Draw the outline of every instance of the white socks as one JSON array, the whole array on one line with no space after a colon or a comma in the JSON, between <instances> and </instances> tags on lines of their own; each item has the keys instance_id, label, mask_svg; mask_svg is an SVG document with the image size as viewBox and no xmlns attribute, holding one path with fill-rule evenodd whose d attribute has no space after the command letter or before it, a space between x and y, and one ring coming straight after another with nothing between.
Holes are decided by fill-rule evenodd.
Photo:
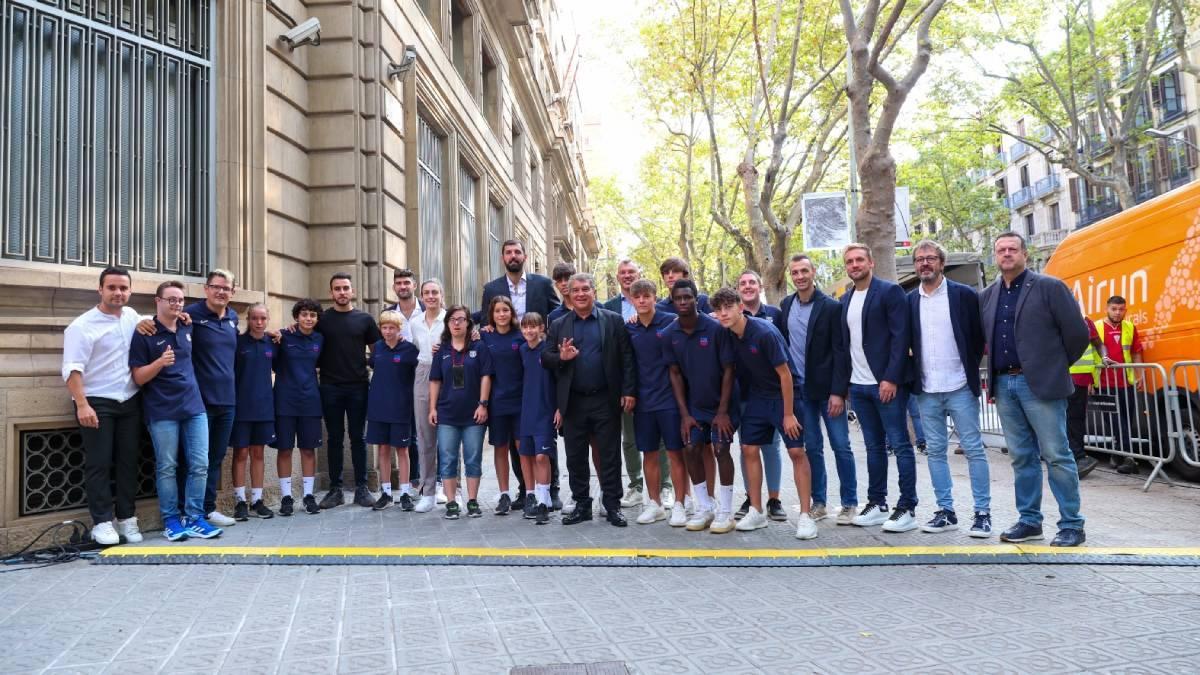
<instances>
[{"instance_id":1,"label":"white socks","mask_svg":"<svg viewBox=\"0 0 1200 675\"><path fill-rule=\"evenodd\" d=\"M283 497L291 497L291 477L281 478L279 480L281 495Z\"/></svg>"},{"instance_id":2,"label":"white socks","mask_svg":"<svg viewBox=\"0 0 1200 675\"><path fill-rule=\"evenodd\" d=\"M392 493L392 486L390 482L385 483L381 483L381 491L385 494L390 496Z\"/></svg>"},{"instance_id":3,"label":"white socks","mask_svg":"<svg viewBox=\"0 0 1200 675\"><path fill-rule=\"evenodd\" d=\"M313 491L315 483L315 476L306 476L302 477L304 493L304 497L313 494Z\"/></svg>"},{"instance_id":4,"label":"white socks","mask_svg":"<svg viewBox=\"0 0 1200 675\"><path fill-rule=\"evenodd\" d=\"M706 482L693 483L694 498L698 504L700 511L713 511L712 504L708 492Z\"/></svg>"},{"instance_id":5,"label":"white socks","mask_svg":"<svg viewBox=\"0 0 1200 675\"><path fill-rule=\"evenodd\" d=\"M411 496L412 492L412 487L411 483L404 483L401 487L401 495L407 495Z\"/></svg>"},{"instance_id":6,"label":"white socks","mask_svg":"<svg viewBox=\"0 0 1200 675\"><path fill-rule=\"evenodd\" d=\"M549 484L537 484L535 488L536 496L539 504L549 506L551 505L550 490Z\"/></svg>"},{"instance_id":7,"label":"white socks","mask_svg":"<svg viewBox=\"0 0 1200 675\"><path fill-rule=\"evenodd\" d=\"M256 502L261 501L263 492L263 488L252 488L251 491L252 498L252 502Z\"/></svg>"},{"instance_id":8,"label":"white socks","mask_svg":"<svg viewBox=\"0 0 1200 675\"><path fill-rule=\"evenodd\" d=\"M245 486L235 486L235 492L236 500L240 502L246 502L246 495Z\"/></svg>"},{"instance_id":9,"label":"white socks","mask_svg":"<svg viewBox=\"0 0 1200 675\"><path fill-rule=\"evenodd\" d=\"M717 494L719 505L719 511L727 513L732 511L732 507L733 485L720 485Z\"/></svg>"}]
</instances>

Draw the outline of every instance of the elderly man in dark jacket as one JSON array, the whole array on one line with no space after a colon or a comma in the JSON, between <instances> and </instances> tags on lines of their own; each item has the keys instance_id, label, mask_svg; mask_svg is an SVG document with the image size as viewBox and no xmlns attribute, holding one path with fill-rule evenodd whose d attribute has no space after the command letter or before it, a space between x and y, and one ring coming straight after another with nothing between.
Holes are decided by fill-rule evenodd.
<instances>
[{"instance_id":1,"label":"elderly man in dark jacket","mask_svg":"<svg viewBox=\"0 0 1200 675\"><path fill-rule=\"evenodd\" d=\"M1077 546L1085 542L1084 519L1080 513L1079 482L1075 460L1068 446L1066 430L1066 402L1075 390L1068 370L1088 346L1089 334L1079 318L1080 307L1063 281L1026 270L1027 248L1023 236L1011 231L996 238L993 251L1001 276L981 293L981 309L984 334L989 343L990 395L995 399L1014 471L1014 483L1019 521L1001 535L1001 541L1014 542L1042 539L1042 459L1046 461L1050 487L1060 509L1059 530L1051 546Z\"/></svg>"}]
</instances>

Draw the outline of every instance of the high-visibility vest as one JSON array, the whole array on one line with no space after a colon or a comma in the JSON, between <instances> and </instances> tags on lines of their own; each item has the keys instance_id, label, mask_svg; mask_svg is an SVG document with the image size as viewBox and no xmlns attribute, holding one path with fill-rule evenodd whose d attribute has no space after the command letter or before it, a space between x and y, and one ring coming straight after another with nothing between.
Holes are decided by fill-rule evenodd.
<instances>
[{"instance_id":1,"label":"high-visibility vest","mask_svg":"<svg viewBox=\"0 0 1200 675\"><path fill-rule=\"evenodd\" d=\"M1090 340L1086 349L1079 359L1071 366L1069 370L1072 375L1079 374L1091 374L1094 386L1099 386L1099 369L1102 364L1101 358Z\"/></svg>"},{"instance_id":2,"label":"high-visibility vest","mask_svg":"<svg viewBox=\"0 0 1200 675\"><path fill-rule=\"evenodd\" d=\"M1123 362L1127 364L1132 363L1132 354L1131 350L1133 341L1134 331L1134 326L1131 321L1123 320L1121 323L1121 344L1123 355ZM1102 319L1094 321L1097 331L1102 337L1105 336L1105 329L1106 321ZM1129 384L1135 384L1136 377L1133 369L1126 369L1127 380Z\"/></svg>"}]
</instances>

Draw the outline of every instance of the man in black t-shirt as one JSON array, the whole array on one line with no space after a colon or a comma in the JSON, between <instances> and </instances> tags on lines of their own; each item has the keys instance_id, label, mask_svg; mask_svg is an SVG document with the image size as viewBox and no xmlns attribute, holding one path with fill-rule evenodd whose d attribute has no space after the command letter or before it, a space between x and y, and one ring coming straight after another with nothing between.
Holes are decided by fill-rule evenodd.
<instances>
[{"instance_id":1,"label":"man in black t-shirt","mask_svg":"<svg viewBox=\"0 0 1200 675\"><path fill-rule=\"evenodd\" d=\"M355 485L354 503L364 507L373 507L374 499L367 487L367 462L364 432L366 420L369 379L365 349L382 338L374 317L353 307L354 293L351 276L346 273L336 273L330 279L330 290L334 306L324 311L315 329L324 336L324 345L318 363L323 414L327 435L327 452L330 489L319 505L324 510L343 504L342 475L344 460L344 437L347 432L347 418Z\"/></svg>"}]
</instances>

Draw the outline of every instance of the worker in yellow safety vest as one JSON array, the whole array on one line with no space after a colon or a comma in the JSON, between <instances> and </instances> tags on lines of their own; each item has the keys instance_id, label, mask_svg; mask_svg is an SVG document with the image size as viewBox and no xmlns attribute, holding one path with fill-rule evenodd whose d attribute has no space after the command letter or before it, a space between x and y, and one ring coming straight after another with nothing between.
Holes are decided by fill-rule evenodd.
<instances>
[{"instance_id":1,"label":"worker in yellow safety vest","mask_svg":"<svg viewBox=\"0 0 1200 675\"><path fill-rule=\"evenodd\" d=\"M1084 445L1089 395L1099 384L1103 357L1108 353L1095 325L1085 315L1083 319L1089 329L1089 344L1083 354L1069 369L1074 385L1074 392L1068 400L1067 421L1068 443L1075 458L1079 477L1083 478L1098 466L1099 462L1087 454Z\"/></svg>"},{"instance_id":2,"label":"worker in yellow safety vest","mask_svg":"<svg viewBox=\"0 0 1200 675\"><path fill-rule=\"evenodd\" d=\"M1130 452L1131 425L1135 423L1135 416L1131 414L1135 408L1137 394L1125 388L1133 385L1141 390L1143 384L1136 369L1109 368L1121 364L1140 363L1142 359L1142 348L1137 330L1131 321L1126 320L1127 304L1123 297L1114 295L1108 299L1105 319L1095 321L1095 327L1106 348L1106 352L1102 357L1103 368L1100 378L1100 383L1105 392L1113 395L1116 404L1119 420L1113 427L1120 449L1125 452ZM1118 471L1124 474L1134 473L1138 470L1135 460L1130 457L1112 457Z\"/></svg>"}]
</instances>

